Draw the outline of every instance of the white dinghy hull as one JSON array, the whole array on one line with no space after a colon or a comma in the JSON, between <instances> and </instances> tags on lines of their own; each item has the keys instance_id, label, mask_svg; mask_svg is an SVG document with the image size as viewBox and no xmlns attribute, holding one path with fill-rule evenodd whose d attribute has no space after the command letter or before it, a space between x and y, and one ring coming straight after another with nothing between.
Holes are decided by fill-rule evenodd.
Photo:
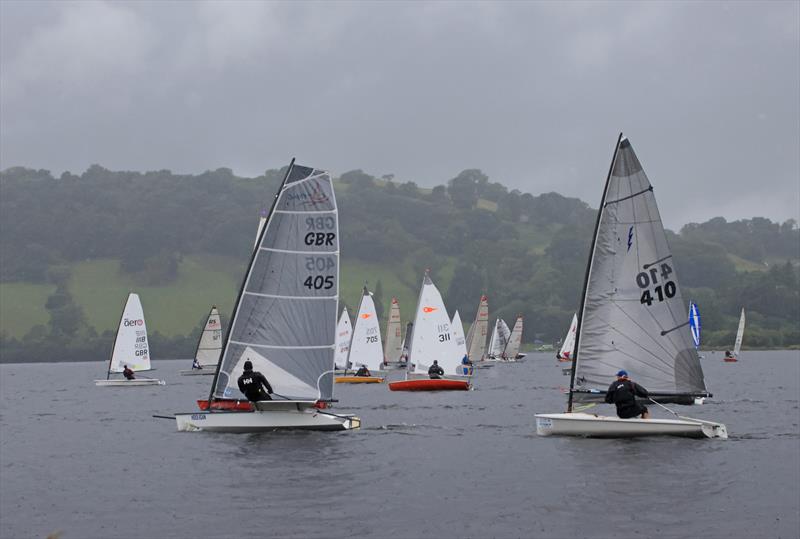
<instances>
[{"instance_id":1,"label":"white dinghy hull","mask_svg":"<svg viewBox=\"0 0 800 539\"><path fill-rule=\"evenodd\" d=\"M311 430L330 431L355 429L360 427L360 419L351 415L338 415L315 408L314 402L304 401L263 401L256 404L258 411L215 411L180 413L175 414L178 431L192 432L197 431L236 433L248 433L269 432L279 430Z\"/></svg>"},{"instance_id":2,"label":"white dinghy hull","mask_svg":"<svg viewBox=\"0 0 800 539\"><path fill-rule=\"evenodd\" d=\"M727 430L724 424L684 417L673 419L642 419L638 418L622 419L617 417L603 416L578 412L555 414L536 414L537 434L543 436L559 435L570 436L622 438L649 436L676 436L694 438L728 438Z\"/></svg>"},{"instance_id":3,"label":"white dinghy hull","mask_svg":"<svg viewBox=\"0 0 800 539\"><path fill-rule=\"evenodd\" d=\"M203 376L205 375L212 376L215 374L215 370L212 365L212 368L205 369L200 369L182 370L178 372L182 376Z\"/></svg>"},{"instance_id":4,"label":"white dinghy hull","mask_svg":"<svg viewBox=\"0 0 800 539\"><path fill-rule=\"evenodd\" d=\"M165 381L156 379L146 378L137 378L132 380L121 379L109 379L95 380L95 385L101 387L112 387L110 386L129 387L149 386L158 385L165 385Z\"/></svg>"}]
</instances>

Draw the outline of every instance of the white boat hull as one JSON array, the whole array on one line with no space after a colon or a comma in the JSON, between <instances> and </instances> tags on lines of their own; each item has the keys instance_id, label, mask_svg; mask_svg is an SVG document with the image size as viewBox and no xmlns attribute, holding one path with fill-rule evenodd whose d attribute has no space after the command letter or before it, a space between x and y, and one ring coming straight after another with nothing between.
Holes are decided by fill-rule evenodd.
<instances>
[{"instance_id":1,"label":"white boat hull","mask_svg":"<svg viewBox=\"0 0 800 539\"><path fill-rule=\"evenodd\" d=\"M543 436L557 435L595 437L622 438L646 436L678 436L696 438L728 438L727 431L724 424L690 418L662 419L642 419L638 418L622 419L617 417L603 416L578 412L555 414L536 414L536 422L537 434Z\"/></svg>"},{"instance_id":2,"label":"white boat hull","mask_svg":"<svg viewBox=\"0 0 800 539\"><path fill-rule=\"evenodd\" d=\"M203 368L205 369L200 369L182 370L178 373L183 376L201 376L208 375L212 376L216 373L214 368L207 368L209 369Z\"/></svg>"},{"instance_id":3,"label":"white boat hull","mask_svg":"<svg viewBox=\"0 0 800 539\"><path fill-rule=\"evenodd\" d=\"M360 419L351 415L338 415L313 407L314 402L302 401L263 401L256 403L257 411L216 411L181 413L175 414L178 431L194 432L200 431L236 433L248 433L269 432L279 430L317 430L326 431L355 429L360 427Z\"/></svg>"},{"instance_id":4,"label":"white boat hull","mask_svg":"<svg viewBox=\"0 0 800 539\"><path fill-rule=\"evenodd\" d=\"M122 379L95 380L95 385L101 387L109 387L113 386L122 387L137 387L142 386L165 385L165 381L156 379L146 378L137 378L132 380Z\"/></svg>"}]
</instances>

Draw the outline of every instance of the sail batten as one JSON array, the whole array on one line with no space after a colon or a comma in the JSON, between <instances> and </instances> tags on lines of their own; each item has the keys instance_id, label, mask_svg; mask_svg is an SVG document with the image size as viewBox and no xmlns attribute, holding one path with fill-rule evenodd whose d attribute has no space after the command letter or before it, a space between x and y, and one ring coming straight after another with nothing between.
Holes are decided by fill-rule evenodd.
<instances>
[{"instance_id":1,"label":"sail batten","mask_svg":"<svg viewBox=\"0 0 800 539\"><path fill-rule=\"evenodd\" d=\"M599 213L576 336L575 364L571 388L581 390L598 390L603 392L618 370L625 369L650 391L671 394L706 394L705 383L686 317L675 265L669 248L652 187L628 139L619 138Z\"/></svg>"}]
</instances>

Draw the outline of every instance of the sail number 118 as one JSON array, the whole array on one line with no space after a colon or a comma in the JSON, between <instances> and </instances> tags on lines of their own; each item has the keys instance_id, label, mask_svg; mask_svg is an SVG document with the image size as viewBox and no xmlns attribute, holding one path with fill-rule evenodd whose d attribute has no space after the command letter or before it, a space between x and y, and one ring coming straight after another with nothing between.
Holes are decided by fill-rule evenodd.
<instances>
[{"instance_id":1,"label":"sail number 118","mask_svg":"<svg viewBox=\"0 0 800 539\"><path fill-rule=\"evenodd\" d=\"M667 263L661 263L660 269L655 267L651 268L647 271L640 272L636 277L636 282L638 286L642 291L640 299L640 303L649 306L656 300L660 302L667 298L671 298L675 296L677 288L674 282L668 279L673 270ZM649 287L654 284L652 291ZM660 276L661 282L659 281Z\"/></svg>"}]
</instances>

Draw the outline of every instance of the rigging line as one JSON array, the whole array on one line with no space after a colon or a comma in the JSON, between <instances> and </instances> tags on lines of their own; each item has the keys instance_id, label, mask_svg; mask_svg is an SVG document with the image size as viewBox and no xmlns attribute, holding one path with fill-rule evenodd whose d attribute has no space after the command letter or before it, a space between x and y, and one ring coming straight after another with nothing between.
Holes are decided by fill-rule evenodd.
<instances>
[{"instance_id":1,"label":"rigging line","mask_svg":"<svg viewBox=\"0 0 800 539\"><path fill-rule=\"evenodd\" d=\"M673 256L670 252L670 254L655 261L654 262L643 265L643 269L647 269L652 266L659 263L671 258ZM651 221L654 222L656 221Z\"/></svg>"},{"instance_id":2,"label":"rigging line","mask_svg":"<svg viewBox=\"0 0 800 539\"><path fill-rule=\"evenodd\" d=\"M664 336L671 332L681 328L685 326L689 325L690 322L687 320L687 321L671 329L667 330L662 330L660 334L662 335L660 336Z\"/></svg>"},{"instance_id":3,"label":"rigging line","mask_svg":"<svg viewBox=\"0 0 800 539\"><path fill-rule=\"evenodd\" d=\"M659 348L668 356L672 353L653 337L653 335L644 328L637 320L632 317L614 301L610 302L617 308L636 326L646 335L650 338L655 345ZM635 341L630 337L626 335L616 328L610 328L621 336L625 338L636 346L664 364L669 367L670 365L650 350L646 348L640 343ZM654 319L656 323L658 322Z\"/></svg>"},{"instance_id":4,"label":"rigging line","mask_svg":"<svg viewBox=\"0 0 800 539\"><path fill-rule=\"evenodd\" d=\"M619 199L605 202L604 207L608 206L610 204L615 204L635 197L645 193L653 191L652 185L646 189Z\"/></svg>"}]
</instances>

